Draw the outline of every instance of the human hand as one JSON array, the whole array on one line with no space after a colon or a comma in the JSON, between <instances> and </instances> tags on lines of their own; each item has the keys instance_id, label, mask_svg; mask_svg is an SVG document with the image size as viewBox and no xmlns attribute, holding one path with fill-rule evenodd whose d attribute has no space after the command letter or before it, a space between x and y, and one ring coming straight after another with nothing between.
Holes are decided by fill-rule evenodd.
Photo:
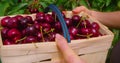
<instances>
[{"instance_id":1,"label":"human hand","mask_svg":"<svg viewBox=\"0 0 120 63\"><path fill-rule=\"evenodd\" d=\"M61 63L65 63L63 62L68 63L86 63L81 59L80 58L69 46L65 38L58 34L56 34L56 39L55 37L56 43L61 53L64 60L64 61L59 62Z\"/></svg>"},{"instance_id":2,"label":"human hand","mask_svg":"<svg viewBox=\"0 0 120 63\"><path fill-rule=\"evenodd\" d=\"M90 10L84 6L81 6L77 7L71 11L75 14L77 14L83 11L84 12L90 15L92 15L92 10Z\"/></svg>"}]
</instances>

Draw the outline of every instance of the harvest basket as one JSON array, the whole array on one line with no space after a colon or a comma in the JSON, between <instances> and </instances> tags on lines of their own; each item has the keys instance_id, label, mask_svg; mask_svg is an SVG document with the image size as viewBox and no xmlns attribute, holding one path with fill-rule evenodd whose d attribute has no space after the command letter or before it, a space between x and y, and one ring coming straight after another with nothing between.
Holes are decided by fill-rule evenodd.
<instances>
[{"instance_id":1,"label":"harvest basket","mask_svg":"<svg viewBox=\"0 0 120 63\"><path fill-rule=\"evenodd\" d=\"M60 59L60 55L55 42L46 42L31 44L33 43L28 44L24 44L10 45L3 45L2 40L0 35L0 52L1 58L3 63L54 63L55 61L59 61ZM110 47L114 36L112 32L105 26L98 21L93 17L90 16L83 12L79 13L78 15L82 16L81 15L87 16L90 21L93 22L95 21L96 22L100 25L100 32L105 35L97 37L90 38L88 39L72 40L70 44L69 42L69 45L72 49L76 51L76 53L88 63L105 63L106 58L108 50ZM70 11L66 11L66 14L65 12L66 17L70 17L74 14ZM33 20L35 18L35 14L32 14L28 16L32 16ZM2 18L4 17L0 17L0 21ZM26 16L25 14L22 16ZM36 44L37 48L35 46Z\"/></svg>"}]
</instances>

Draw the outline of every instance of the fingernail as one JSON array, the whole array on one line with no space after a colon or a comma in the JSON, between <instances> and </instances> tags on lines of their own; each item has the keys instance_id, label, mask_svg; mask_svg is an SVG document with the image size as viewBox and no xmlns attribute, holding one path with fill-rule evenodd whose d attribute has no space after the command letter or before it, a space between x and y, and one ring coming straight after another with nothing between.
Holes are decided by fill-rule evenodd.
<instances>
[{"instance_id":1,"label":"fingernail","mask_svg":"<svg viewBox=\"0 0 120 63\"><path fill-rule=\"evenodd\" d=\"M61 34L56 34L55 42L56 40L56 42L59 41L61 36L59 35Z\"/></svg>"}]
</instances>

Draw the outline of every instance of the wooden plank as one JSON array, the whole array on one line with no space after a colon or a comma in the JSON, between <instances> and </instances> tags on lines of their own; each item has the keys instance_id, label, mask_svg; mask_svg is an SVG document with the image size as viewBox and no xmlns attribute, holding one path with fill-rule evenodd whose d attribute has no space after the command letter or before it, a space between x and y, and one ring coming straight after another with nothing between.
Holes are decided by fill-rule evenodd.
<instances>
[{"instance_id":1,"label":"wooden plank","mask_svg":"<svg viewBox=\"0 0 120 63\"><path fill-rule=\"evenodd\" d=\"M1 55L4 56L14 56L18 55L18 56L22 55L26 55L29 54L27 55L32 54L41 54L45 53L43 54L53 53L58 51L56 46L55 42L49 42L47 43L36 43L36 44L38 48L36 48L34 44L29 44L15 45L3 46L1 49ZM103 49L108 49L110 47L111 43L110 43L112 39L112 36L111 38L108 36L104 36L100 37L98 39L96 38L94 38L86 40L76 40L72 41L69 45L72 49L79 49L77 50L82 49L89 47L87 48L91 47L94 49L90 50L91 51L100 50L101 48L100 48L99 50L99 46L100 47L103 46L106 46L104 48L102 47L102 50ZM98 48L97 49L96 48L97 46ZM86 53L88 53L87 51ZM95 46L95 49L94 48ZM89 48L88 50L89 51Z\"/></svg>"},{"instance_id":2,"label":"wooden plank","mask_svg":"<svg viewBox=\"0 0 120 63\"><path fill-rule=\"evenodd\" d=\"M88 54L81 56L79 57L86 61L86 63L105 63L106 59L107 51L101 51L103 52L99 52Z\"/></svg>"},{"instance_id":3,"label":"wooden plank","mask_svg":"<svg viewBox=\"0 0 120 63\"><path fill-rule=\"evenodd\" d=\"M2 62L3 63L30 63L37 62L41 61L45 59L50 59L52 56L49 54L35 54L33 55L29 55L21 56L17 56L3 57L1 58Z\"/></svg>"}]
</instances>

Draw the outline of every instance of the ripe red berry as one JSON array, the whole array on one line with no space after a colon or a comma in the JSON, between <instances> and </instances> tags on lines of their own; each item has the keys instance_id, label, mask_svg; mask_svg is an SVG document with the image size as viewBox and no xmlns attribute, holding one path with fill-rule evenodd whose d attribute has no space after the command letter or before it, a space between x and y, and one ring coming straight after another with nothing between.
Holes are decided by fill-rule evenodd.
<instances>
[{"instance_id":1,"label":"ripe red berry","mask_svg":"<svg viewBox=\"0 0 120 63\"><path fill-rule=\"evenodd\" d=\"M14 28L12 29L10 29L7 34L8 38L13 38L17 36L20 36L21 38L21 32L18 30Z\"/></svg>"},{"instance_id":2,"label":"ripe red berry","mask_svg":"<svg viewBox=\"0 0 120 63\"><path fill-rule=\"evenodd\" d=\"M70 27L69 29L69 33L74 36L76 36L78 34L79 30L78 29L74 27Z\"/></svg>"},{"instance_id":3,"label":"ripe red berry","mask_svg":"<svg viewBox=\"0 0 120 63\"><path fill-rule=\"evenodd\" d=\"M73 15L72 18L73 22L79 23L78 22L80 21L81 17L77 15Z\"/></svg>"},{"instance_id":4,"label":"ripe red berry","mask_svg":"<svg viewBox=\"0 0 120 63\"><path fill-rule=\"evenodd\" d=\"M15 44L15 42L9 39L7 39L3 41L3 45L10 45Z\"/></svg>"},{"instance_id":5,"label":"ripe red berry","mask_svg":"<svg viewBox=\"0 0 120 63\"><path fill-rule=\"evenodd\" d=\"M25 43L32 43L37 42L37 38L34 36L29 36L25 39Z\"/></svg>"},{"instance_id":6,"label":"ripe red berry","mask_svg":"<svg viewBox=\"0 0 120 63\"><path fill-rule=\"evenodd\" d=\"M1 25L5 27L7 26L7 24L11 17L7 16L8 17L4 17L1 21Z\"/></svg>"},{"instance_id":7,"label":"ripe red berry","mask_svg":"<svg viewBox=\"0 0 120 63\"><path fill-rule=\"evenodd\" d=\"M101 29L100 28L99 24L95 22L92 22L91 27L96 29L97 30Z\"/></svg>"},{"instance_id":8,"label":"ripe red berry","mask_svg":"<svg viewBox=\"0 0 120 63\"><path fill-rule=\"evenodd\" d=\"M7 27L12 28L17 28L18 27L18 23L19 23L16 17L11 17L13 18L10 18L7 24Z\"/></svg>"}]
</instances>

